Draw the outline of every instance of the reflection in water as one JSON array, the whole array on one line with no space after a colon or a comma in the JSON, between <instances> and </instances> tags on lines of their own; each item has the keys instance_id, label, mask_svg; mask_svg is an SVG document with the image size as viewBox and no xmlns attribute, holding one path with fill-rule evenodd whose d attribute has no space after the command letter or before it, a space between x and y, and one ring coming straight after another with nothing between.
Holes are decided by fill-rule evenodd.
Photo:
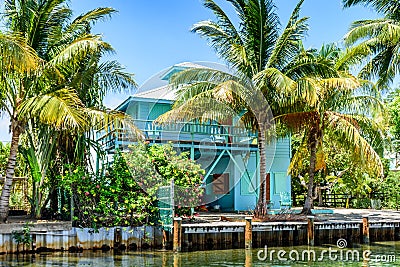
<instances>
[{"instance_id":1,"label":"reflection in water","mask_svg":"<svg viewBox=\"0 0 400 267\"><path fill-rule=\"evenodd\" d=\"M325 257L323 262L316 260L295 261L283 260L279 260L277 256L280 250L286 252L286 257L290 256L290 251L296 250L300 252L308 249L308 247L278 248L268 248L268 257L261 261L257 256L259 249L247 250L223 250L201 251L186 253L158 252L129 252L117 255L111 252L86 252L77 254L73 253L54 253L31 255L4 255L0 256L0 266L27 266L31 267L42 266L71 266L88 267L92 266L97 267L122 267L141 266L184 267L223 266L227 267L234 266L257 267L266 266L270 267L287 266L295 267L306 266L318 266L331 267L344 266L348 267L357 266L400 266L400 242L384 242L366 246L360 246L356 249L362 256L365 251L370 250L371 254L370 260L366 261L361 257L359 261L338 259L335 261ZM316 254L320 255L322 251L337 247L328 245L321 247L315 247ZM272 250L275 251L272 258L269 257ZM381 261L375 261L379 257ZM343 251L345 256L346 250Z\"/></svg>"},{"instance_id":2,"label":"reflection in water","mask_svg":"<svg viewBox=\"0 0 400 267\"><path fill-rule=\"evenodd\" d=\"M252 250L246 250L245 253L245 267L252 267Z\"/></svg>"}]
</instances>

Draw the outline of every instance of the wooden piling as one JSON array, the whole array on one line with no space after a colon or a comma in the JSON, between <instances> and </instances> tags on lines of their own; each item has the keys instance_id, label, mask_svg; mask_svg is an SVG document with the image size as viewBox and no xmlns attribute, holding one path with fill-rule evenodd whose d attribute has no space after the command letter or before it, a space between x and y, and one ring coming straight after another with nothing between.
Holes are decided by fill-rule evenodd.
<instances>
[{"instance_id":1,"label":"wooden piling","mask_svg":"<svg viewBox=\"0 0 400 267\"><path fill-rule=\"evenodd\" d=\"M118 248L121 244L122 240L122 235L121 228L117 227L114 230L114 241L113 246L114 248Z\"/></svg>"},{"instance_id":2,"label":"wooden piling","mask_svg":"<svg viewBox=\"0 0 400 267\"><path fill-rule=\"evenodd\" d=\"M314 221L314 216L307 216L308 221L307 234L308 245L313 246L314 246L314 234L315 230Z\"/></svg>"},{"instance_id":3,"label":"wooden piling","mask_svg":"<svg viewBox=\"0 0 400 267\"><path fill-rule=\"evenodd\" d=\"M168 237L167 236L167 230L166 232L164 228L162 231L162 250L166 250L167 248Z\"/></svg>"},{"instance_id":4,"label":"wooden piling","mask_svg":"<svg viewBox=\"0 0 400 267\"><path fill-rule=\"evenodd\" d=\"M245 249L251 249L252 247L252 217L245 217L246 224L245 225Z\"/></svg>"},{"instance_id":5,"label":"wooden piling","mask_svg":"<svg viewBox=\"0 0 400 267\"><path fill-rule=\"evenodd\" d=\"M174 254L173 257L173 267L181 267L181 255L179 254Z\"/></svg>"},{"instance_id":6,"label":"wooden piling","mask_svg":"<svg viewBox=\"0 0 400 267\"><path fill-rule=\"evenodd\" d=\"M182 218L180 217L175 217L173 223L173 251L175 252L179 252L181 251L182 237Z\"/></svg>"},{"instance_id":7,"label":"wooden piling","mask_svg":"<svg viewBox=\"0 0 400 267\"><path fill-rule=\"evenodd\" d=\"M245 250L245 267L252 267L253 265L252 254L252 250L248 249L249 250Z\"/></svg>"},{"instance_id":8,"label":"wooden piling","mask_svg":"<svg viewBox=\"0 0 400 267\"><path fill-rule=\"evenodd\" d=\"M362 223L362 234L363 240L362 240L364 244L369 244L370 240L370 234L369 221L369 217L367 216L363 216Z\"/></svg>"}]
</instances>

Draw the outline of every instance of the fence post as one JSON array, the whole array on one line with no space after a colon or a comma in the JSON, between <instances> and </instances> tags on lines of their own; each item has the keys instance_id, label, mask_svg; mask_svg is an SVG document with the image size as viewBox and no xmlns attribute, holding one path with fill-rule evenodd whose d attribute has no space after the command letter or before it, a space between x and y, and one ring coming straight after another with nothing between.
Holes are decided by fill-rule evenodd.
<instances>
[{"instance_id":1,"label":"fence post","mask_svg":"<svg viewBox=\"0 0 400 267\"><path fill-rule=\"evenodd\" d=\"M182 231L182 218L180 217L175 217L173 223L173 251L176 252L180 252L181 250Z\"/></svg>"},{"instance_id":2,"label":"fence post","mask_svg":"<svg viewBox=\"0 0 400 267\"><path fill-rule=\"evenodd\" d=\"M336 193L332 194L334 195L334 207L338 207L336 205Z\"/></svg>"},{"instance_id":3,"label":"fence post","mask_svg":"<svg viewBox=\"0 0 400 267\"><path fill-rule=\"evenodd\" d=\"M369 244L370 240L369 233L369 217L367 216L363 216L362 223L362 229L363 243L365 244Z\"/></svg>"},{"instance_id":4,"label":"fence post","mask_svg":"<svg viewBox=\"0 0 400 267\"><path fill-rule=\"evenodd\" d=\"M167 236L167 231L164 229L162 229L162 250L166 250L167 248L168 237Z\"/></svg>"},{"instance_id":5,"label":"fence post","mask_svg":"<svg viewBox=\"0 0 400 267\"><path fill-rule=\"evenodd\" d=\"M251 249L252 247L252 217L245 217L246 224L245 225L245 249Z\"/></svg>"},{"instance_id":6,"label":"fence post","mask_svg":"<svg viewBox=\"0 0 400 267\"><path fill-rule=\"evenodd\" d=\"M314 216L307 216L308 220L307 234L308 240L308 245L313 246L314 246L314 233L315 229L314 222Z\"/></svg>"}]
</instances>

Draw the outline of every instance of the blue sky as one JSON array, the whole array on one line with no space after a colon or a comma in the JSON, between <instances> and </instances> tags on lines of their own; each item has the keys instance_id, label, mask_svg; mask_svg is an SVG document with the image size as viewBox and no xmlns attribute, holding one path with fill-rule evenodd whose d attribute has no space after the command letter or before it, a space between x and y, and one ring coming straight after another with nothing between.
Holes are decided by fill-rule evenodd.
<instances>
[{"instance_id":1,"label":"blue sky","mask_svg":"<svg viewBox=\"0 0 400 267\"><path fill-rule=\"evenodd\" d=\"M213 14L202 6L202 0L97 0L71 0L71 6L77 14L99 6L106 7L113 7L119 11L110 21L98 23L94 32L102 33L105 40L111 43L117 52L116 58L126 66L127 70L136 74L136 78L139 83L143 83L147 78L161 70L174 64L184 61L219 61L212 49L207 46L207 41L189 31L191 25L201 20L213 19ZM319 47L324 43L340 41L343 36L347 31L351 22L355 20L376 17L375 13L364 7L355 7L348 9L342 9L341 0L305 0L301 14L310 17L309 23L310 27L309 35L305 41L306 47ZM298 0L275 0L282 24L286 24L288 18ZM219 3L224 3L224 0L215 0Z\"/></svg>"},{"instance_id":2,"label":"blue sky","mask_svg":"<svg viewBox=\"0 0 400 267\"><path fill-rule=\"evenodd\" d=\"M180 62L189 61L207 61L223 63L216 56L205 40L189 31L190 27L195 23L201 20L214 19L213 14L202 6L202 0L71 0L70 6L76 15L97 7L112 7L118 11L111 20L97 23L94 32L103 34L105 40L112 44L117 53L109 57L119 60L126 67L127 71L134 73L139 84L143 83L153 75L166 68ZM363 7L355 7L348 9L342 9L341 0L305 0L301 15L310 17L310 30L305 43L305 47L320 47L323 43L338 42L347 31L352 21L362 19L373 18L377 16L373 11ZM298 0L275 0L283 26L287 21ZM107 106L114 107L123 101L129 94L109 95L105 102ZM7 119L2 119L0 123L0 140L9 140ZM233 13L224 0L215 0Z\"/></svg>"}]
</instances>

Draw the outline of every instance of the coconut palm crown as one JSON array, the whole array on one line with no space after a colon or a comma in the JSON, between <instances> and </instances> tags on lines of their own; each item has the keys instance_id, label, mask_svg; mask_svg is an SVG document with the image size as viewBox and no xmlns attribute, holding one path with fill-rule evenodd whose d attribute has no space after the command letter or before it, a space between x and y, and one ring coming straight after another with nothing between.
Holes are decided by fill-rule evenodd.
<instances>
[{"instance_id":1,"label":"coconut palm crown","mask_svg":"<svg viewBox=\"0 0 400 267\"><path fill-rule=\"evenodd\" d=\"M376 79L378 87L382 89L387 89L399 73L400 61L400 5L399 1L391 0L343 0L345 7L350 7L359 4L374 8L383 17L376 19L361 20L353 22L349 31L345 36L345 41L347 45L352 46L351 50L353 55L359 62L364 63L360 75L363 78Z\"/></svg>"}]
</instances>

